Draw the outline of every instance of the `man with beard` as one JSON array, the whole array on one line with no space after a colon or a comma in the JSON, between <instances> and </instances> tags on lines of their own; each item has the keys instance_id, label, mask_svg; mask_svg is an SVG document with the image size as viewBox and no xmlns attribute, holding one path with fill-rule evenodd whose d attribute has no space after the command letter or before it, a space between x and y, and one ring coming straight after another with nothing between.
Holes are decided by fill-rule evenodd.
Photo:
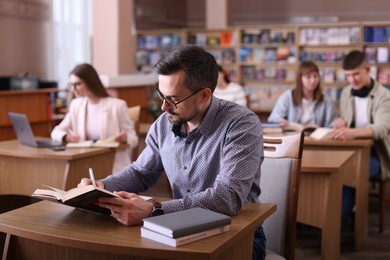
<instances>
[{"instance_id":1,"label":"man with beard","mask_svg":"<svg viewBox=\"0 0 390 260\"><path fill-rule=\"evenodd\" d=\"M370 166L370 170L368 178L379 178L386 179L390 178L390 91L385 88L375 80L370 77L370 67L364 53L360 51L352 51L343 59L343 67L346 78L350 85L343 89L340 100L340 118L335 120L332 138L336 140L349 140L361 138L368 138L373 139L374 144L371 150ZM342 228L348 228L348 220L351 216L355 201L355 189L345 186L343 189L342 214Z\"/></svg>"},{"instance_id":2,"label":"man with beard","mask_svg":"<svg viewBox=\"0 0 390 260\"><path fill-rule=\"evenodd\" d=\"M188 45L174 48L155 65L155 69L159 76L159 85L156 92L162 102L163 113L152 125L146 137L146 147L136 161L117 173L97 182L99 186L115 192L122 198L100 199L100 205L111 210L112 216L125 225L141 224L143 218L179 211L195 207L205 208L228 215L236 215L244 203L259 203L261 166L263 159L263 141L261 125L257 116L246 107L214 97L213 92L217 84L218 72L217 64L213 56L199 47ZM173 193L173 199L162 203L145 201L136 194L145 191L156 183L165 171ZM263 259L265 255L265 237L261 226L255 231L254 259ZM79 186L90 184L90 179L82 179Z\"/></svg>"}]
</instances>

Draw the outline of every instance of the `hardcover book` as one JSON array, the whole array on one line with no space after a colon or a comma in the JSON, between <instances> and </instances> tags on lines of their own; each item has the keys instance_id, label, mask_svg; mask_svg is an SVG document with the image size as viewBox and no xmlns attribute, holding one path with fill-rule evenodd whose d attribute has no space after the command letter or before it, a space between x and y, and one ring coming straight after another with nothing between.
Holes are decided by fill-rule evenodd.
<instances>
[{"instance_id":1,"label":"hardcover book","mask_svg":"<svg viewBox=\"0 0 390 260\"><path fill-rule=\"evenodd\" d=\"M229 231L230 225L226 225L220 227L214 228L189 235L176 238L169 237L153 231L148 229L144 227L141 227L141 236L170 246L175 247L183 245L200 240L204 238L210 237L219 234Z\"/></svg>"},{"instance_id":2,"label":"hardcover book","mask_svg":"<svg viewBox=\"0 0 390 260\"><path fill-rule=\"evenodd\" d=\"M56 201L63 204L77 208L97 213L109 215L111 212L109 209L98 206L98 202L99 198L106 197L119 197L119 196L109 191L92 185L82 187L77 187L66 191L48 186L47 187L51 189L37 189L33 192L32 196L47 200ZM146 200L150 200L152 197L146 197L142 197Z\"/></svg>"},{"instance_id":3,"label":"hardcover book","mask_svg":"<svg viewBox=\"0 0 390 260\"><path fill-rule=\"evenodd\" d=\"M172 213L148 218L144 219L143 227L158 233L169 237L176 238L181 237L211 229L220 227L231 224L231 219L229 216L206 209L200 208L192 208L189 209Z\"/></svg>"}]
</instances>

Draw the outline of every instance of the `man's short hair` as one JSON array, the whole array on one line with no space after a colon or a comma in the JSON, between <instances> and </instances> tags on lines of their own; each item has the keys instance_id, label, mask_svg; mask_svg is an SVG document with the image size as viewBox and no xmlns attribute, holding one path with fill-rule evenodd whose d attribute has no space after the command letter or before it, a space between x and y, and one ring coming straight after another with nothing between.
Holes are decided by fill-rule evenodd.
<instances>
[{"instance_id":1,"label":"man's short hair","mask_svg":"<svg viewBox=\"0 0 390 260\"><path fill-rule=\"evenodd\" d=\"M365 54L361 51L356 50L349 52L345 57L343 61L342 66L344 70L350 70L355 69L367 63L367 60Z\"/></svg>"},{"instance_id":2,"label":"man's short hair","mask_svg":"<svg viewBox=\"0 0 390 260\"><path fill-rule=\"evenodd\" d=\"M210 88L213 92L217 84L218 76L218 70L217 63L213 55L207 52L203 48L193 45L184 45L173 48L155 64L154 68L157 73L161 75L170 75L183 69L186 75L185 84L193 93L203 88Z\"/></svg>"}]
</instances>

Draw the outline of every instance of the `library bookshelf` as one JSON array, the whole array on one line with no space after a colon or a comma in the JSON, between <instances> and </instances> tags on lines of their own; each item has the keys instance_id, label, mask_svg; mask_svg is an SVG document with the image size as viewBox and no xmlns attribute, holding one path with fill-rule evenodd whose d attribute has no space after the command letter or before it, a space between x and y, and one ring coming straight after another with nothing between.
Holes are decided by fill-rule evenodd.
<instances>
[{"instance_id":1,"label":"library bookshelf","mask_svg":"<svg viewBox=\"0 0 390 260\"><path fill-rule=\"evenodd\" d=\"M181 41L165 41L177 44L195 44L201 46L214 55L218 63L222 65L229 73L232 79L244 85L250 100L250 108L256 112L263 113L270 112L279 95L289 88L293 88L295 84L296 71L301 61L312 60L320 67L321 81L325 94L337 102L342 88L347 85L341 65L344 56L352 50L358 50L365 51L371 66L371 75L385 86L390 87L390 22L350 22L346 23L300 24L282 24L236 27L232 27L218 30L198 29L145 30L137 32L137 65L142 64L138 62L139 51L152 53L148 58L139 59L150 61L146 65L147 69L141 66L139 71L148 71L156 60L174 45L161 47L164 35L175 35ZM151 36L151 42L161 42L152 48L145 48L143 38Z\"/></svg>"}]
</instances>

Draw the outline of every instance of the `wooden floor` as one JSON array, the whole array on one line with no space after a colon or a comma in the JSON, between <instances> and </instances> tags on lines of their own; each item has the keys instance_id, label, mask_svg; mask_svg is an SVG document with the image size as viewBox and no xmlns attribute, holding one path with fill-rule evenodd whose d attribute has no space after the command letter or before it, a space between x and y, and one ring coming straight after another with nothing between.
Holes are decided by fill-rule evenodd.
<instances>
[{"instance_id":1,"label":"wooden floor","mask_svg":"<svg viewBox=\"0 0 390 260\"><path fill-rule=\"evenodd\" d=\"M362 260L369 259L390 259L390 202L387 206L385 216L385 231L381 234L378 233L378 223L379 219L378 212L378 204L376 198L370 198L369 223L369 231L367 239L364 242L362 247L359 251L355 252L353 248L353 231L341 233L341 260L352 259ZM305 260L309 259L312 260L321 259L320 250L320 239L321 235L320 230L312 227L304 226L298 228L297 237L296 260Z\"/></svg>"}]
</instances>

